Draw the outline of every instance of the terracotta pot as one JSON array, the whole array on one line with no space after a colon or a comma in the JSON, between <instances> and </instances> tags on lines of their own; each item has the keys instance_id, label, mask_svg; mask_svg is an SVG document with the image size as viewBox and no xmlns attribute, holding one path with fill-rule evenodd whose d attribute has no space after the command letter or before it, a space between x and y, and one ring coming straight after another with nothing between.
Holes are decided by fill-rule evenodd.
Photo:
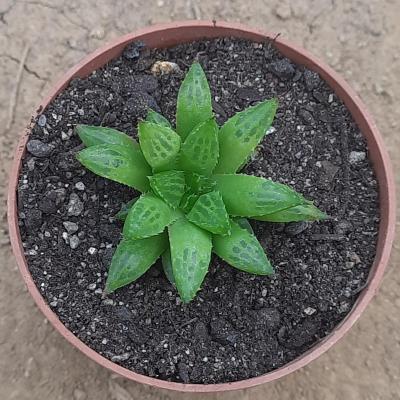
<instances>
[{"instance_id":1,"label":"terracotta pot","mask_svg":"<svg viewBox=\"0 0 400 400\"><path fill-rule=\"evenodd\" d=\"M185 384L165 381L144 376L124 368L103 357L83 343L67 329L49 307L36 286L29 271L22 246L18 224L17 194L16 193L20 168L31 126L24 131L15 154L10 177L8 200L8 220L12 246L19 268L30 293L39 307L55 328L73 345L97 363L129 379L157 387L188 392L212 392L246 388L278 379L306 365L329 349L350 329L376 293L386 267L394 237L395 221L395 189L390 161L381 136L375 124L361 100L345 81L329 67L301 48L277 37L275 44L282 53L293 61L319 73L346 105L367 140L369 149L369 157L372 163L379 183L380 195L380 210L381 216L376 254L370 273L367 286L360 295L351 311L334 331L308 351L293 361L278 369L258 377L231 383L205 385L197 384ZM83 77L102 66L112 59L119 56L126 45L130 42L140 40L150 47L168 47L181 43L206 38L233 36L261 42L275 37L274 34L260 32L235 23L189 21L153 26L119 38L88 56L65 74L40 104L38 110L45 108L68 84L73 77Z\"/></svg>"}]
</instances>

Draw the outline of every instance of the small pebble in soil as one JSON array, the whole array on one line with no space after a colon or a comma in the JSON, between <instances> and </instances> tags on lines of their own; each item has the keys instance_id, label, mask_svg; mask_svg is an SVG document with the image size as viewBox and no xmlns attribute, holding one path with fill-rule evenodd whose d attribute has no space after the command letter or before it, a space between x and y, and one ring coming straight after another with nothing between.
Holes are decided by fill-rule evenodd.
<instances>
[{"instance_id":1,"label":"small pebble in soil","mask_svg":"<svg viewBox=\"0 0 400 400\"><path fill-rule=\"evenodd\" d=\"M349 160L350 164L356 164L366 159L366 153L362 151L351 151L349 155Z\"/></svg>"},{"instance_id":2,"label":"small pebble in soil","mask_svg":"<svg viewBox=\"0 0 400 400\"><path fill-rule=\"evenodd\" d=\"M177 63L166 61L156 61L151 68L151 71L154 76L163 75L173 73L177 73L181 72L180 68Z\"/></svg>"},{"instance_id":3,"label":"small pebble in soil","mask_svg":"<svg viewBox=\"0 0 400 400\"><path fill-rule=\"evenodd\" d=\"M181 378L184 383L188 383L189 381L189 370L186 364L182 362L181 361L178 365L178 369L180 378Z\"/></svg>"},{"instance_id":4,"label":"small pebble in soil","mask_svg":"<svg viewBox=\"0 0 400 400\"><path fill-rule=\"evenodd\" d=\"M68 216L80 216L84 209L84 204L76 193L71 193L68 204L67 209Z\"/></svg>"},{"instance_id":5,"label":"small pebble in soil","mask_svg":"<svg viewBox=\"0 0 400 400\"><path fill-rule=\"evenodd\" d=\"M278 77L285 80L289 79L295 74L295 70L293 66L289 60L285 58L273 62L269 65L270 71Z\"/></svg>"},{"instance_id":6,"label":"small pebble in soil","mask_svg":"<svg viewBox=\"0 0 400 400\"><path fill-rule=\"evenodd\" d=\"M78 224L75 223L70 221L64 221L63 224L64 227L69 234L72 234L78 231L79 227L78 228Z\"/></svg>"},{"instance_id":7,"label":"small pebble in soil","mask_svg":"<svg viewBox=\"0 0 400 400\"><path fill-rule=\"evenodd\" d=\"M145 47L145 43L141 41L131 42L124 50L123 53L123 57L127 59L128 60L134 60L138 59L140 55L140 51Z\"/></svg>"},{"instance_id":8,"label":"small pebble in soil","mask_svg":"<svg viewBox=\"0 0 400 400\"><path fill-rule=\"evenodd\" d=\"M54 146L36 139L33 139L28 141L27 145L27 149L29 153L36 157L42 158L46 157L50 155L54 149Z\"/></svg>"},{"instance_id":9,"label":"small pebble in soil","mask_svg":"<svg viewBox=\"0 0 400 400\"><path fill-rule=\"evenodd\" d=\"M28 160L27 162L27 166L29 170L29 171L33 171L35 167L35 160L36 159L32 158Z\"/></svg>"},{"instance_id":10,"label":"small pebble in soil","mask_svg":"<svg viewBox=\"0 0 400 400\"><path fill-rule=\"evenodd\" d=\"M230 323L224 319L220 318L220 319L213 320L210 324L211 328L211 335L214 340L224 345L231 345L235 344L238 338L238 334Z\"/></svg>"},{"instance_id":11,"label":"small pebble in soil","mask_svg":"<svg viewBox=\"0 0 400 400\"><path fill-rule=\"evenodd\" d=\"M352 269L354 267L355 263L351 261L346 261L343 267L343 268L347 270Z\"/></svg>"},{"instance_id":12,"label":"small pebble in soil","mask_svg":"<svg viewBox=\"0 0 400 400\"><path fill-rule=\"evenodd\" d=\"M69 244L72 250L76 249L79 245L80 241L77 235L74 235L69 238Z\"/></svg>"},{"instance_id":13,"label":"small pebble in soil","mask_svg":"<svg viewBox=\"0 0 400 400\"><path fill-rule=\"evenodd\" d=\"M308 308L304 309L304 313L310 316L314 314L316 311L316 309L311 307L306 307Z\"/></svg>"},{"instance_id":14,"label":"small pebble in soil","mask_svg":"<svg viewBox=\"0 0 400 400\"><path fill-rule=\"evenodd\" d=\"M88 253L91 255L93 255L97 253L97 249L93 247L91 247L88 249Z\"/></svg>"},{"instance_id":15,"label":"small pebble in soil","mask_svg":"<svg viewBox=\"0 0 400 400\"><path fill-rule=\"evenodd\" d=\"M45 115L43 114L41 114L38 119L38 124L40 127L44 127L46 125L47 119Z\"/></svg>"},{"instance_id":16,"label":"small pebble in soil","mask_svg":"<svg viewBox=\"0 0 400 400\"><path fill-rule=\"evenodd\" d=\"M75 184L75 188L80 191L84 191L85 190L85 186L83 182L80 181Z\"/></svg>"},{"instance_id":17,"label":"small pebble in soil","mask_svg":"<svg viewBox=\"0 0 400 400\"><path fill-rule=\"evenodd\" d=\"M131 353L127 352L120 355L115 355L111 357L111 361L116 362L124 361L130 358L130 354Z\"/></svg>"},{"instance_id":18,"label":"small pebble in soil","mask_svg":"<svg viewBox=\"0 0 400 400\"><path fill-rule=\"evenodd\" d=\"M356 264L357 264L361 263L361 259L359 255L358 254L354 252L350 252L348 257L349 257L350 260Z\"/></svg>"},{"instance_id":19,"label":"small pebble in soil","mask_svg":"<svg viewBox=\"0 0 400 400\"><path fill-rule=\"evenodd\" d=\"M310 70L305 70L303 76L304 74L304 79L306 86L309 91L311 91L315 89L319 86L320 82L320 78L318 74L318 73L315 72Z\"/></svg>"}]
</instances>

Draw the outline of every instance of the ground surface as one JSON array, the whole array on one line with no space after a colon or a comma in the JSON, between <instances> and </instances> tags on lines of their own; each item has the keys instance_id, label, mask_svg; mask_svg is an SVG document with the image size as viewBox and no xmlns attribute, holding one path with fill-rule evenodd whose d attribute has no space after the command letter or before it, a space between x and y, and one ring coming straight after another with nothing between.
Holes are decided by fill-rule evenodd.
<instances>
[{"instance_id":1,"label":"ground surface","mask_svg":"<svg viewBox=\"0 0 400 400\"><path fill-rule=\"evenodd\" d=\"M20 279L9 245L5 217L5 205L7 173L18 134L38 100L61 74L87 53L114 37L154 22L193 18L239 20L250 25L281 33L285 37L297 42L325 60L345 77L359 93L375 117L391 154L395 171L400 169L398 126L400 91L398 79L400 72L400 27L397 22L400 15L400 3L393 0L352 1L299 0L290 5L284 1L261 1L243 2L201 1L124 1L110 2L103 0L82 2L42 1L14 1L0 0L0 127L0 257L3 269L0 278L0 384L3 399L97 399L101 400L217 398L217 395L193 396L157 390L123 380L91 362L75 350L48 325L33 303ZM389 268L379 294L351 332L333 349L309 366L277 382L241 392L218 395L218 399L327 399L400 399L400 321L397 314L400 304L400 277L395 269L400 257L400 247L396 242ZM19 61L26 56L17 97L14 101Z\"/></svg>"}]
</instances>

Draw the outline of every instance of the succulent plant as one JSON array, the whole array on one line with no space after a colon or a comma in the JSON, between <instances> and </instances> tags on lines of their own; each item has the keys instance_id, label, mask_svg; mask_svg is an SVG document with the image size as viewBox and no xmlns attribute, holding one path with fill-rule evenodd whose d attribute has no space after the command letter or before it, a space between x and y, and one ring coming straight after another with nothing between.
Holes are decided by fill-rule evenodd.
<instances>
[{"instance_id":1,"label":"succulent plant","mask_svg":"<svg viewBox=\"0 0 400 400\"><path fill-rule=\"evenodd\" d=\"M183 302L190 302L199 290L208 270L212 252L237 269L253 274L266 275L273 273L273 268L252 230L247 218L264 221L284 222L325 219L325 215L308 200L288 186L260 177L237 173L245 164L258 144L269 131L277 108L277 99L266 100L235 114L220 128L213 115L210 89L204 72L199 63L193 63L179 89L176 116L176 131L167 119L153 110L149 110L146 120L138 123L139 143L129 136L114 129L94 126L78 125L76 131L86 147L77 154L77 159L88 169L96 174L134 188L143 194L123 206L116 217L124 222L122 238L113 256L105 289L109 293L136 280L150 268L161 255L165 275L176 287Z\"/></svg>"}]
</instances>

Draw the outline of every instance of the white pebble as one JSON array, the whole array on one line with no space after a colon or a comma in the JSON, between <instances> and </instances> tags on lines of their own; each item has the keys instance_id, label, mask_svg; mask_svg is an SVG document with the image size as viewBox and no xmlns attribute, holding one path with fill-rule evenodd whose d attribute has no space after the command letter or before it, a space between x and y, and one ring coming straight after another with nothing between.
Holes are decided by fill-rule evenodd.
<instances>
[{"instance_id":1,"label":"white pebble","mask_svg":"<svg viewBox=\"0 0 400 400\"><path fill-rule=\"evenodd\" d=\"M351 151L349 155L349 160L350 164L355 164L366 159L366 153L361 151Z\"/></svg>"},{"instance_id":2,"label":"white pebble","mask_svg":"<svg viewBox=\"0 0 400 400\"><path fill-rule=\"evenodd\" d=\"M88 250L88 252L91 256L92 255L96 254L97 250L96 248L92 247L91 246Z\"/></svg>"},{"instance_id":3,"label":"white pebble","mask_svg":"<svg viewBox=\"0 0 400 400\"><path fill-rule=\"evenodd\" d=\"M317 310L311 307L306 307L308 308L304 309L304 313L308 315L313 315L316 311Z\"/></svg>"},{"instance_id":4,"label":"white pebble","mask_svg":"<svg viewBox=\"0 0 400 400\"><path fill-rule=\"evenodd\" d=\"M75 188L78 190L83 191L85 190L85 186L83 182L80 181L75 184Z\"/></svg>"}]
</instances>

